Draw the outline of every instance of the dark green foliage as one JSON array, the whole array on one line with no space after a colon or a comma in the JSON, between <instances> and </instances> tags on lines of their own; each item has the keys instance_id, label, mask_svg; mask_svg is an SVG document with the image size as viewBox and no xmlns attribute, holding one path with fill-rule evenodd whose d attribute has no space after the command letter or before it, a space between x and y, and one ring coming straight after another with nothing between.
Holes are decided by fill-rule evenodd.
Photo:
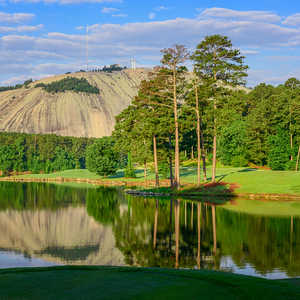
<instances>
[{"instance_id":1,"label":"dark green foliage","mask_svg":"<svg viewBox=\"0 0 300 300\"><path fill-rule=\"evenodd\" d=\"M165 162L164 162L160 164L159 167L159 173L161 176L161 178L165 179L169 179L170 177L170 172L169 165Z\"/></svg>"},{"instance_id":2,"label":"dark green foliage","mask_svg":"<svg viewBox=\"0 0 300 300\"><path fill-rule=\"evenodd\" d=\"M218 80L235 85L245 84L245 78L247 74L248 65L244 65L244 56L240 55L240 49L233 49L232 44L228 37L216 34L217 35L206 36L202 42L198 44L196 50L192 56L195 63L195 71L200 78L210 82L214 82Z\"/></svg>"},{"instance_id":3,"label":"dark green foliage","mask_svg":"<svg viewBox=\"0 0 300 300\"><path fill-rule=\"evenodd\" d=\"M89 189L87 195L87 201L86 205L88 214L101 224L108 225L112 224L119 215L120 214L119 207L119 198L120 196L115 188L100 187L96 189Z\"/></svg>"},{"instance_id":4,"label":"dark green foliage","mask_svg":"<svg viewBox=\"0 0 300 300\"><path fill-rule=\"evenodd\" d=\"M51 93L55 93L69 91L78 92L76 93L82 92L86 93L99 94L99 90L98 88L93 86L84 78L80 78L80 79L73 77L66 77L64 79L47 84L41 83L35 85L35 87L40 87L44 89L48 92Z\"/></svg>"},{"instance_id":5,"label":"dark green foliage","mask_svg":"<svg viewBox=\"0 0 300 300\"><path fill-rule=\"evenodd\" d=\"M286 130L278 129L276 135L273 135L268 138L268 144L269 148L268 157L268 164L271 169L276 170L284 170L289 160L290 155L289 138L288 134Z\"/></svg>"},{"instance_id":6,"label":"dark green foliage","mask_svg":"<svg viewBox=\"0 0 300 300\"><path fill-rule=\"evenodd\" d=\"M120 155L114 151L114 140L110 137L105 137L95 140L94 143L87 147L86 154L86 159L87 167L90 171L102 176L106 176L115 174L118 168Z\"/></svg>"},{"instance_id":7,"label":"dark green foliage","mask_svg":"<svg viewBox=\"0 0 300 300\"><path fill-rule=\"evenodd\" d=\"M7 145L4 145L0 146L0 169L4 174L2 175L6 175L6 174L14 169L14 164L15 152L13 148Z\"/></svg>"},{"instance_id":8,"label":"dark green foliage","mask_svg":"<svg viewBox=\"0 0 300 300\"><path fill-rule=\"evenodd\" d=\"M1 193L0 200L0 211L9 209L16 210L28 210L39 209L43 210L48 209L57 209L66 206L66 204L78 204L82 205L85 201L87 197L87 190L84 188L72 188L61 185L57 185L42 183L0 182L0 189Z\"/></svg>"},{"instance_id":9,"label":"dark green foliage","mask_svg":"<svg viewBox=\"0 0 300 300\"><path fill-rule=\"evenodd\" d=\"M29 84L33 82L33 80L31 79L29 79L25 81L23 85L27 88Z\"/></svg>"},{"instance_id":10,"label":"dark green foliage","mask_svg":"<svg viewBox=\"0 0 300 300\"><path fill-rule=\"evenodd\" d=\"M128 154L128 156L127 165L124 172L124 177L127 178L136 178L135 170L132 162L132 156L130 151Z\"/></svg>"},{"instance_id":11,"label":"dark green foliage","mask_svg":"<svg viewBox=\"0 0 300 300\"><path fill-rule=\"evenodd\" d=\"M225 127L222 127L220 131L218 152L218 156L221 162L226 165L231 165L236 167L245 166L249 163L246 157L247 153L246 138L246 126L245 122L241 120L238 120Z\"/></svg>"},{"instance_id":12,"label":"dark green foliage","mask_svg":"<svg viewBox=\"0 0 300 300\"><path fill-rule=\"evenodd\" d=\"M93 139L84 138L66 137L51 135L23 134L21 133L8 133L0 132L0 170L6 173L13 171L30 171L34 173L44 172L49 173L49 172L76 168L85 168L85 155L86 147L93 142Z\"/></svg>"},{"instance_id":13,"label":"dark green foliage","mask_svg":"<svg viewBox=\"0 0 300 300\"><path fill-rule=\"evenodd\" d=\"M118 71L122 71L122 70L127 68L125 67L121 67L121 66L117 64L113 64L109 66L107 66L109 67L105 66L100 70L99 71L107 72L111 73L109 72Z\"/></svg>"},{"instance_id":14,"label":"dark green foliage","mask_svg":"<svg viewBox=\"0 0 300 300\"><path fill-rule=\"evenodd\" d=\"M57 146L55 149L54 160L53 158L52 164L52 168L56 171L66 170L75 168L75 164L74 159L66 150L61 147Z\"/></svg>"}]
</instances>

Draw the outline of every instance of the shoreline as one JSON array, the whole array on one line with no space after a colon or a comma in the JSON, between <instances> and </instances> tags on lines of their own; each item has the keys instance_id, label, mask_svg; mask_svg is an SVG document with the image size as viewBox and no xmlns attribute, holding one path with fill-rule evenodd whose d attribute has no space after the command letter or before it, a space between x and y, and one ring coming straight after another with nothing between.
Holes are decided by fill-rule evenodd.
<instances>
[{"instance_id":1,"label":"shoreline","mask_svg":"<svg viewBox=\"0 0 300 300\"><path fill-rule=\"evenodd\" d=\"M169 193L155 192L144 190L125 190L126 193L134 196L155 197L198 197L202 196L209 197L242 198L247 198L257 200L276 200L280 201L299 200L300 202L300 195L290 194L257 193L238 193L232 192L216 193L212 192L176 193ZM150 187L155 187L155 180L149 180L145 183L144 181L106 180L99 179L77 178L67 178L63 177L47 178L19 178L12 176L8 177L0 177L0 182L29 182L52 183L63 183L67 182L78 183L86 183L94 185L100 186L139 187L149 188ZM169 187L170 185L169 180L165 180L160 182L160 187ZM186 184L186 186L193 186L192 184Z\"/></svg>"}]
</instances>

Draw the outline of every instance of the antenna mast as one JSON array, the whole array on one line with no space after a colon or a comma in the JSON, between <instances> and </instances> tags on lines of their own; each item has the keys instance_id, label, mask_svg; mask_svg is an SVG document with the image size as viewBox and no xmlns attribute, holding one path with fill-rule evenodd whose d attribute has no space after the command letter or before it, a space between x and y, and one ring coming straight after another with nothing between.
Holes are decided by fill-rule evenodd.
<instances>
[{"instance_id":1,"label":"antenna mast","mask_svg":"<svg viewBox=\"0 0 300 300\"><path fill-rule=\"evenodd\" d=\"M88 53L89 55L88 50L88 45L89 47L88 42L88 25L86 25L86 70L88 73Z\"/></svg>"},{"instance_id":2,"label":"antenna mast","mask_svg":"<svg viewBox=\"0 0 300 300\"><path fill-rule=\"evenodd\" d=\"M136 62L135 58L131 58L131 67L134 72L136 69Z\"/></svg>"}]
</instances>

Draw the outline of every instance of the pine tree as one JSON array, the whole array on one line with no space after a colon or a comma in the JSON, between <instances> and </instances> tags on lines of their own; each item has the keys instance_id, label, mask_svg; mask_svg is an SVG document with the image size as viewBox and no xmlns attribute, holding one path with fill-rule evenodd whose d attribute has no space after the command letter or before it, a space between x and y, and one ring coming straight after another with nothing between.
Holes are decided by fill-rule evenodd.
<instances>
[{"instance_id":1,"label":"pine tree","mask_svg":"<svg viewBox=\"0 0 300 300\"><path fill-rule=\"evenodd\" d=\"M246 71L248 66L244 65L244 57L240 55L240 51L237 49L233 49L231 41L225 36L217 35L210 36L206 36L204 40L197 46L196 50L192 56L195 66L195 71L201 82L202 81L206 81L214 91L217 91L218 87L226 85L238 85L245 84L244 78L247 76ZM217 98L215 94L212 99L213 103L214 118L213 123L213 155L212 178L212 182L215 182L216 170L217 138Z\"/></svg>"}]
</instances>

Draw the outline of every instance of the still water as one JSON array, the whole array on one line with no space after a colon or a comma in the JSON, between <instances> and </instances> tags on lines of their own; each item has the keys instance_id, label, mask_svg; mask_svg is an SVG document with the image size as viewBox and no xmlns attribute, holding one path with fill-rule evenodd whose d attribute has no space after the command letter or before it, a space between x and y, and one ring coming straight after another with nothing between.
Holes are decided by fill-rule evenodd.
<instances>
[{"instance_id":1,"label":"still water","mask_svg":"<svg viewBox=\"0 0 300 300\"><path fill-rule=\"evenodd\" d=\"M206 199L189 200L179 199L159 199L130 196L117 189L112 188L56 185L37 183L2 183L0 185L0 268L61 265L69 264L82 265L122 265L152 267L206 269L221 270L269 278L283 278L300 276L300 202L270 202L238 199L226 200L219 199L213 202Z\"/></svg>"}]
</instances>

